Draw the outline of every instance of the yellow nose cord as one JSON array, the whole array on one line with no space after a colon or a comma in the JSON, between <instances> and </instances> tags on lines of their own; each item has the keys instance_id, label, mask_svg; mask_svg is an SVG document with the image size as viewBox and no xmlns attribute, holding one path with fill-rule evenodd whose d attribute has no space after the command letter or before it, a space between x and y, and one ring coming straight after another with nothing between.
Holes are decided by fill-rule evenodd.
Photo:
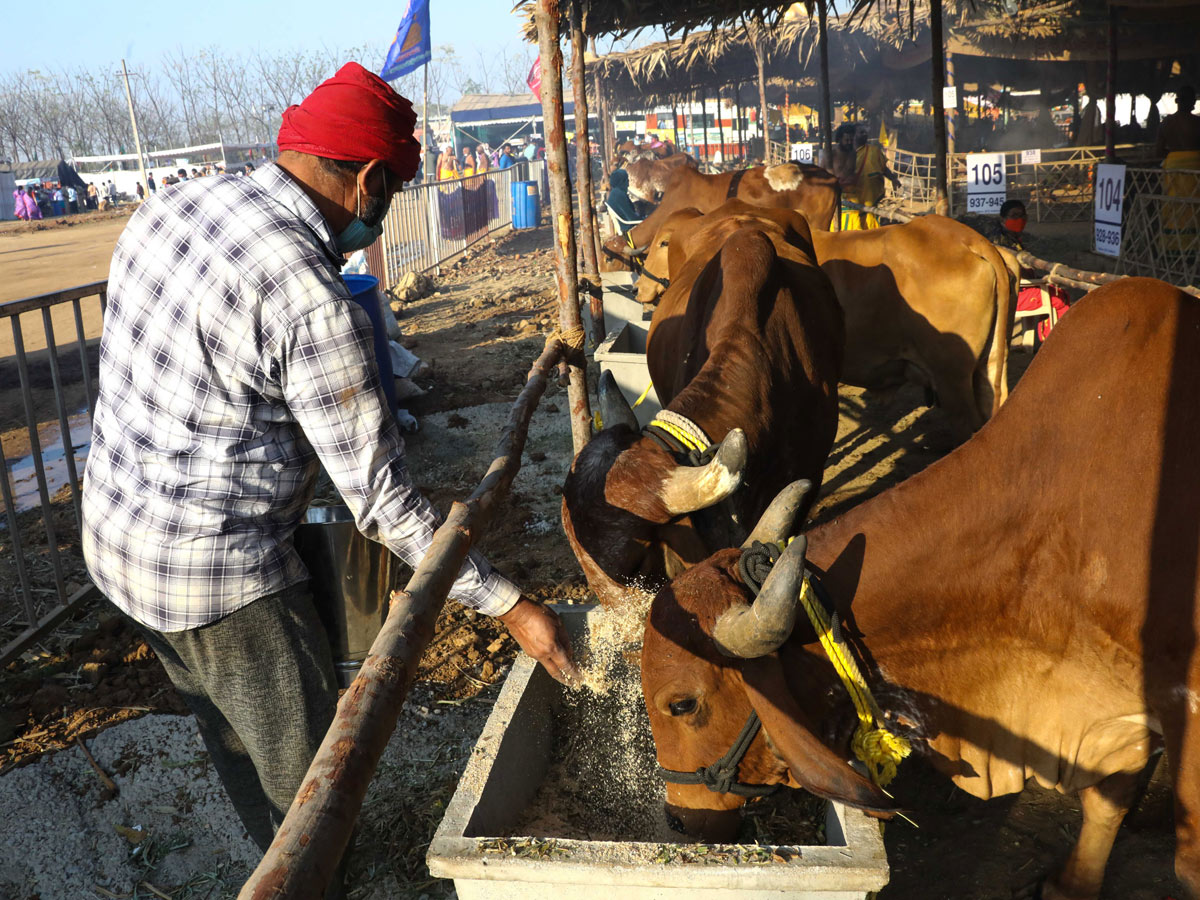
<instances>
[{"instance_id":1,"label":"yellow nose cord","mask_svg":"<svg viewBox=\"0 0 1200 900\"><path fill-rule=\"evenodd\" d=\"M883 716L871 693L859 668L842 636L840 623L836 618L832 618L815 598L807 573L801 591L800 600L821 644L854 703L859 722L851 742L851 747L856 757L865 764L873 782L880 787L886 786L896 775L899 762L911 754L911 743L903 737L893 734L880 724Z\"/></svg>"}]
</instances>

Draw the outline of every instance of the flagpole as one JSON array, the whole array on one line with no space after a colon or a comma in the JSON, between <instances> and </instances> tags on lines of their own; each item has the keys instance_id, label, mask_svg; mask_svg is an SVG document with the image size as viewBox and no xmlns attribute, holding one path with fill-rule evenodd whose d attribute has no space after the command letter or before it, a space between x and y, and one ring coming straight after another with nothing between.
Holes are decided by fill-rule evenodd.
<instances>
[{"instance_id":1,"label":"flagpole","mask_svg":"<svg viewBox=\"0 0 1200 900\"><path fill-rule=\"evenodd\" d=\"M431 146L436 147L436 141L431 144L430 138L428 110L429 76L430 60L425 63L424 68L423 113L423 134L425 145L424 165L425 179L428 180L431 176L430 160L434 158L430 150Z\"/></svg>"}]
</instances>

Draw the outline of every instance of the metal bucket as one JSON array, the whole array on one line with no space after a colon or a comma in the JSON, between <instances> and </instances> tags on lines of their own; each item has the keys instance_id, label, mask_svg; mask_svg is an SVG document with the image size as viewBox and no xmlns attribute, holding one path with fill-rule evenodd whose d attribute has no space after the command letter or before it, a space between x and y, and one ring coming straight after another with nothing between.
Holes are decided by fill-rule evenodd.
<instances>
[{"instance_id":1,"label":"metal bucket","mask_svg":"<svg viewBox=\"0 0 1200 900\"><path fill-rule=\"evenodd\" d=\"M356 527L350 509L342 507L309 508L295 533L294 544L311 577L311 589L317 610L328 635L339 683L345 688L354 680L387 614L390 591L398 587L401 565L386 547L363 536Z\"/></svg>"}]
</instances>

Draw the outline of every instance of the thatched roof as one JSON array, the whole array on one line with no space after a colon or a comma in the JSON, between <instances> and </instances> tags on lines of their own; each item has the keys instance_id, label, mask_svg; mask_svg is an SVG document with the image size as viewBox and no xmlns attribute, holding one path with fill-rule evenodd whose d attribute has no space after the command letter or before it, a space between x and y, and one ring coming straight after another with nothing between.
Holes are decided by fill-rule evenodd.
<instances>
[{"instance_id":1,"label":"thatched roof","mask_svg":"<svg viewBox=\"0 0 1200 900\"><path fill-rule=\"evenodd\" d=\"M704 29L712 30L749 19L772 24L779 22L788 8L793 5L792 0L682 0L580 0L583 12L583 30L586 36L615 35L621 36L660 26L667 33L689 32ZM565 34L569 25L570 0L559 0L561 28ZM517 0L514 9L524 7L531 16L533 0ZM527 39L536 40L536 33L531 22L525 28Z\"/></svg>"}]
</instances>

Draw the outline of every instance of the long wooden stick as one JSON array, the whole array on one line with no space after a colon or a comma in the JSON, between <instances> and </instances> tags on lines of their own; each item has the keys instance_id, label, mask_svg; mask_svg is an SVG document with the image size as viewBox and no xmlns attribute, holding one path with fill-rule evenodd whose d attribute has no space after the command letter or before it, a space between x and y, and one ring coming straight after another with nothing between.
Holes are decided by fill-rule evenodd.
<instances>
[{"instance_id":1,"label":"long wooden stick","mask_svg":"<svg viewBox=\"0 0 1200 900\"><path fill-rule=\"evenodd\" d=\"M585 275L590 288L599 289L599 283L594 190L592 182L589 125L588 121L589 105L586 88L585 49L580 0L572 0L571 10L572 76L575 119L577 193L579 202L580 236ZM590 322L594 343L599 345L604 338L602 298L597 290L589 290Z\"/></svg>"},{"instance_id":2,"label":"long wooden stick","mask_svg":"<svg viewBox=\"0 0 1200 900\"><path fill-rule=\"evenodd\" d=\"M563 352L563 344L553 337L529 372L527 383L513 406L497 447L497 456L479 486L465 503L455 503L404 591L394 593L387 618L357 678L338 703L337 713L271 846L239 893L239 900L310 900L322 899L346 847L375 768L393 732L422 655L433 634L436 620L472 544L486 531L496 508L518 472L531 416L545 390L549 373Z\"/></svg>"},{"instance_id":3,"label":"long wooden stick","mask_svg":"<svg viewBox=\"0 0 1200 900\"><path fill-rule=\"evenodd\" d=\"M541 102L543 113L554 242L555 272L559 298L559 324L570 372L568 391L569 412L574 453L578 454L590 438L591 416L586 379L586 363L578 293L577 252L564 130L564 116L562 100L562 80L563 60L559 32L559 6L557 0L536 0L533 18L537 28L541 66Z\"/></svg>"}]
</instances>

